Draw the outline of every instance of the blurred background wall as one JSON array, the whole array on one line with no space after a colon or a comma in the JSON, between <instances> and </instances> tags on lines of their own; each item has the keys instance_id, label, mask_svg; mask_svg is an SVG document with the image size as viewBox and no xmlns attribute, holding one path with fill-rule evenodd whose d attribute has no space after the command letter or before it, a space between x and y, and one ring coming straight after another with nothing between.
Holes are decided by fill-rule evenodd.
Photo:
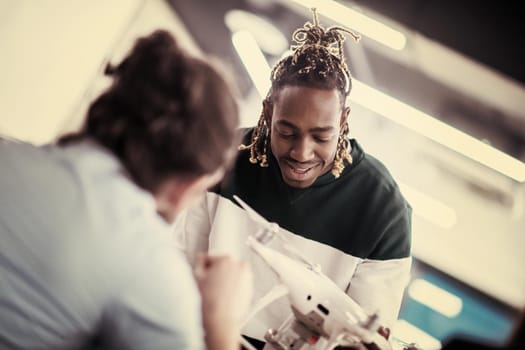
<instances>
[{"instance_id":1,"label":"blurred background wall","mask_svg":"<svg viewBox=\"0 0 525 350\"><path fill-rule=\"evenodd\" d=\"M414 208L413 245L414 262L412 280L407 289L396 333L400 339L419 342L424 348L436 348L449 337L462 334L498 344L506 341L519 314L525 305L525 73L523 10L510 3L482 4L471 1L455 2L367 0L355 1L229 0L225 1L101 0L0 0L0 134L39 144L53 141L59 134L78 128L89 103L107 83L100 72L108 61L118 61L138 35L150 33L155 27L169 29L189 51L204 57L212 55L223 60L239 86L243 125L253 125L259 116L261 99L269 85L268 69L288 50L292 32L310 18L309 6L317 7L324 25L343 25L363 35L358 45L349 38L345 46L348 65L354 77L354 87L349 100L351 133L365 148L388 166Z\"/></svg>"}]
</instances>

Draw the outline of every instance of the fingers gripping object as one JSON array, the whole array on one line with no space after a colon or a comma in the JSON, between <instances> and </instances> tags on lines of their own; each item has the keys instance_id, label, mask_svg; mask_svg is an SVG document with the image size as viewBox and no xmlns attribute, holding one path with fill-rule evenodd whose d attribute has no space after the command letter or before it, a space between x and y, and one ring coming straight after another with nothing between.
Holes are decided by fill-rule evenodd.
<instances>
[{"instance_id":1,"label":"fingers gripping object","mask_svg":"<svg viewBox=\"0 0 525 350\"><path fill-rule=\"evenodd\" d=\"M281 283L264 296L254 308L248 318L252 317L259 311L278 298L286 295L291 308L291 313L284 323L280 325L278 329L269 329L265 337L266 343L265 349L292 349L296 350L317 349L332 349L338 346L362 346L373 343L375 347L382 350L391 349L390 343L378 333L381 324L377 314L368 314L349 296L322 272L320 267L309 262L280 234L279 225L267 221L238 197L234 196L235 200L246 210L249 217L263 226L263 229L252 236L248 237L247 244L273 271L278 277ZM276 236L284 242L283 247L292 257L281 253L265 245Z\"/></svg>"}]
</instances>

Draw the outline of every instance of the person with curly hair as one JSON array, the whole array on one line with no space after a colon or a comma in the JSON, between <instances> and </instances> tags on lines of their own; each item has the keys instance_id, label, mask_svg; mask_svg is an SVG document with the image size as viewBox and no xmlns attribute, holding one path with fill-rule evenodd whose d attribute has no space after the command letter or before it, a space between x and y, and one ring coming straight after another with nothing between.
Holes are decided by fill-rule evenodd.
<instances>
[{"instance_id":1,"label":"person with curly hair","mask_svg":"<svg viewBox=\"0 0 525 350\"><path fill-rule=\"evenodd\" d=\"M181 210L193 202L220 179L233 159L238 113L235 94L224 76L214 65L186 54L167 31L160 30L138 40L129 54L120 64L106 68L114 83L90 105L84 127L79 132L62 137L57 143L39 147L0 138L0 286L0 349L203 349L230 350L238 348L241 319L250 301L252 287L250 266L226 256L199 256L194 273L181 252L173 246L170 224Z\"/></svg>"}]
</instances>

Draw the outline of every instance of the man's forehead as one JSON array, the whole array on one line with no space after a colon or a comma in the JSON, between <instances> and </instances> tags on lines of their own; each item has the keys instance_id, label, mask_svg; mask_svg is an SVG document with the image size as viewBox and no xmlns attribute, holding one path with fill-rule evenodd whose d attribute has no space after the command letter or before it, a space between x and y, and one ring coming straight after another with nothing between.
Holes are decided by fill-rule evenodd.
<instances>
[{"instance_id":1,"label":"man's forehead","mask_svg":"<svg viewBox=\"0 0 525 350\"><path fill-rule=\"evenodd\" d=\"M329 96L337 97L338 101L340 95L339 91L335 88L331 89L327 89L313 86L293 85L285 85L278 90L274 96L278 100L286 96L294 96L292 95L303 97L301 96L307 95L311 96L316 95L322 96L325 98Z\"/></svg>"},{"instance_id":2,"label":"man's forehead","mask_svg":"<svg viewBox=\"0 0 525 350\"><path fill-rule=\"evenodd\" d=\"M298 124L286 119L286 117L280 117L282 118L277 117L275 121L279 126L290 128L295 130L299 130L303 129L304 125L303 124L305 123L300 123ZM309 125L306 129L310 132L330 132L334 130L336 128L332 125L328 125L320 123L318 124L320 125Z\"/></svg>"}]
</instances>

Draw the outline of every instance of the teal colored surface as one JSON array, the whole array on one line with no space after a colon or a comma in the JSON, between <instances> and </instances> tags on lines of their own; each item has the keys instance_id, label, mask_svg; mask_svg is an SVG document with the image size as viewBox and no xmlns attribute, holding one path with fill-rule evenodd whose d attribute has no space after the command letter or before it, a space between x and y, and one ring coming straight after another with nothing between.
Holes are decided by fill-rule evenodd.
<instances>
[{"instance_id":1,"label":"teal colored surface","mask_svg":"<svg viewBox=\"0 0 525 350\"><path fill-rule=\"evenodd\" d=\"M510 337L518 315L517 311L489 297L458 281L451 278L427 265L414 261L412 279L421 278L461 298L463 305L460 314L452 319L412 299L409 295L405 294L399 318L405 320L446 344L447 340L452 337L458 337L478 340L487 345L503 345Z\"/></svg>"}]
</instances>

